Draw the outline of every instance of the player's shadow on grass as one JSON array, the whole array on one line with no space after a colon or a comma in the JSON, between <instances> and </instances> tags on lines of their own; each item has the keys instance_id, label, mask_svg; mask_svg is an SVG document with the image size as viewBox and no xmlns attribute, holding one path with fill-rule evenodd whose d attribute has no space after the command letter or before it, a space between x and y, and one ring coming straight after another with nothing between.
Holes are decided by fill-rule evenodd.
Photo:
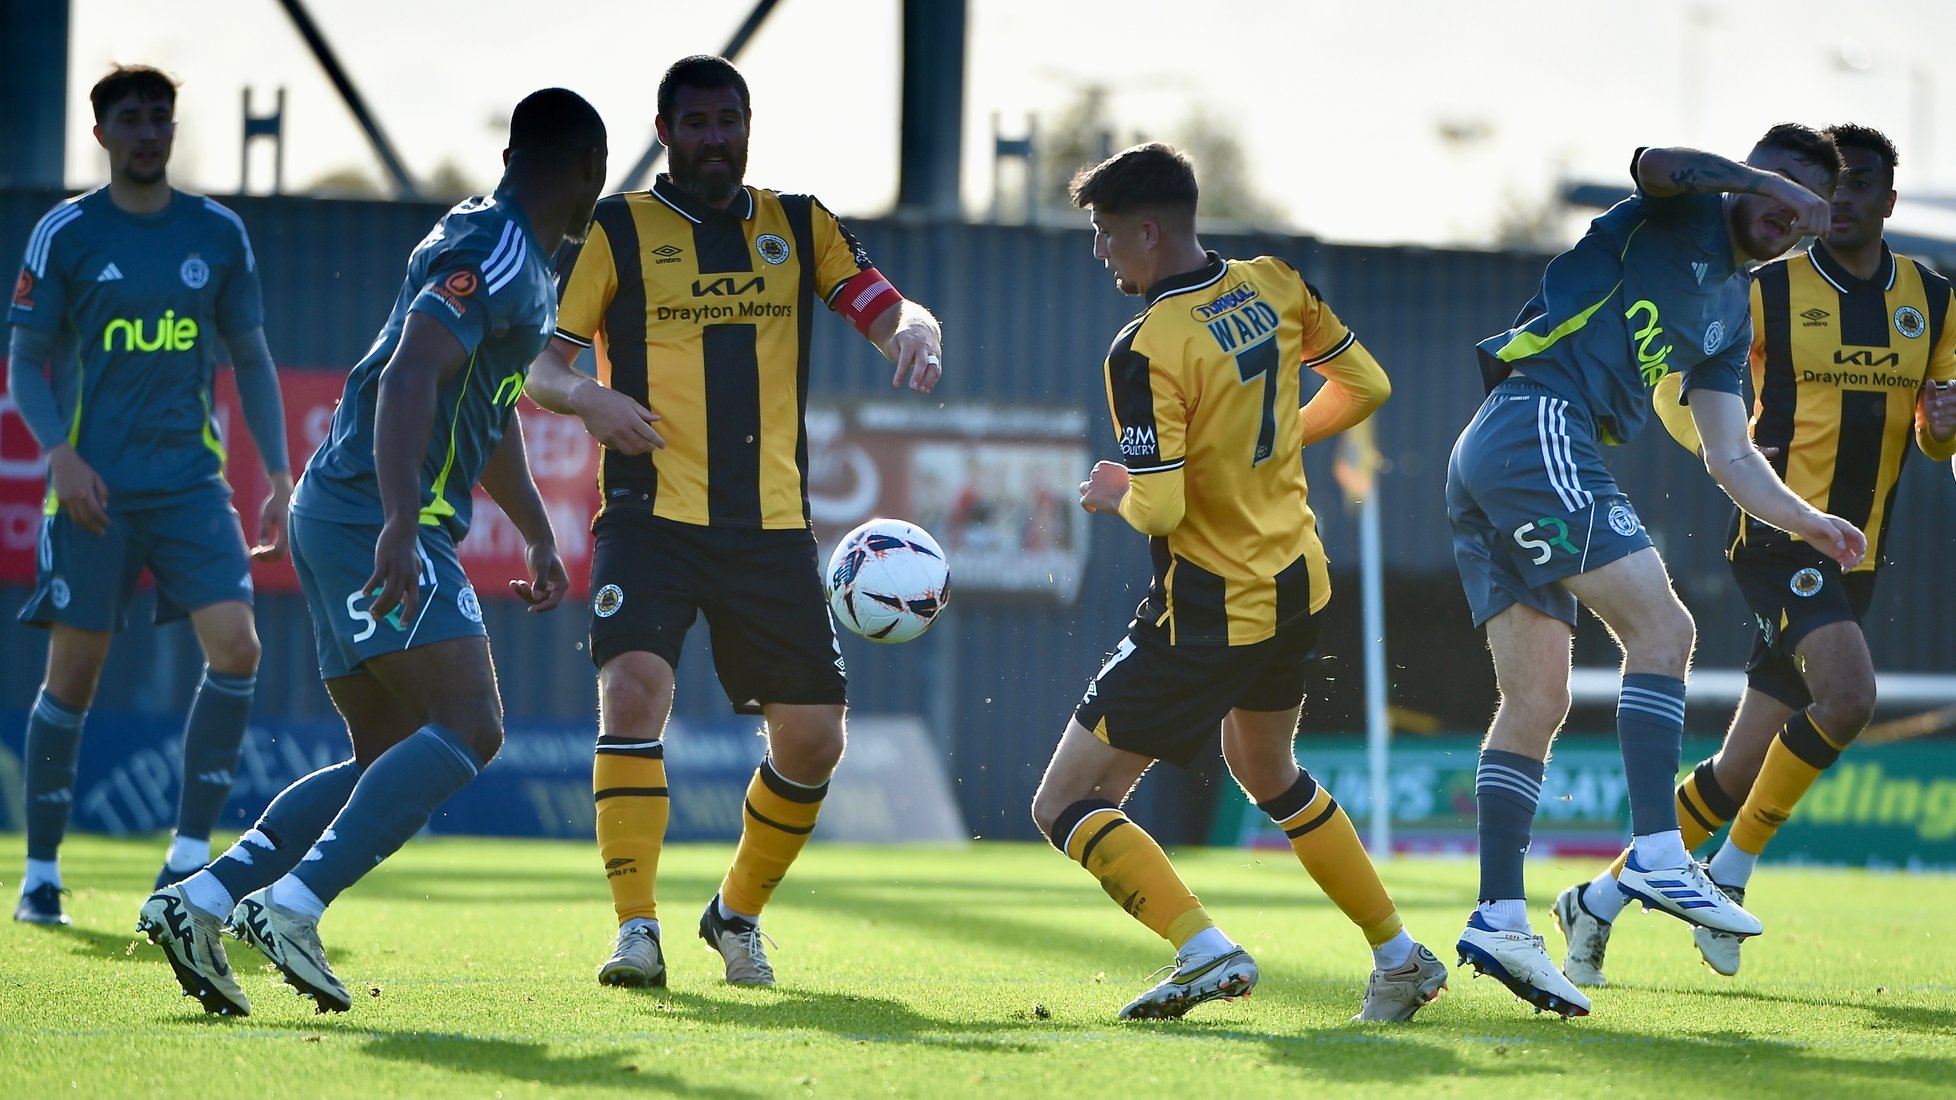
<instances>
[{"instance_id":1,"label":"player's shadow on grass","mask_svg":"<svg viewBox=\"0 0 1956 1100\"><path fill-rule=\"evenodd\" d=\"M825 1032L844 1040L879 1041L923 1041L950 1049L1003 1050L1037 1046L1021 1037L1034 1024L1030 1016L1003 1016L989 1020L973 1018L953 1003L945 1006L952 1011L944 1017L928 1015L899 1000L856 994L830 993L778 988L771 990L722 991L713 995L667 990L643 991L649 1011L663 1017L691 1018L706 1023L738 1022L739 1027L756 1030L805 1030ZM1021 1038L986 1039L983 1034L1012 1032Z\"/></svg>"},{"instance_id":2,"label":"player's shadow on grass","mask_svg":"<svg viewBox=\"0 0 1956 1100\"><path fill-rule=\"evenodd\" d=\"M138 944L136 950L139 954L148 944L143 934L135 931L120 932L97 929L80 924L65 925L22 926L52 939L65 939L71 942L70 953L77 956L107 960L126 955L132 943Z\"/></svg>"},{"instance_id":3,"label":"player's shadow on grass","mask_svg":"<svg viewBox=\"0 0 1956 1100\"><path fill-rule=\"evenodd\" d=\"M419 1063L440 1071L532 1082L552 1089L601 1088L636 1094L697 1097L709 1100L753 1100L757 1093L687 1079L656 1068L660 1059L656 1051L623 1049L587 1054L557 1054L547 1044L449 1033L380 1030L363 1029L369 1039L360 1049L363 1054L396 1062ZM313 1022L311 1026L334 1036L349 1037L341 1027Z\"/></svg>"}]
</instances>

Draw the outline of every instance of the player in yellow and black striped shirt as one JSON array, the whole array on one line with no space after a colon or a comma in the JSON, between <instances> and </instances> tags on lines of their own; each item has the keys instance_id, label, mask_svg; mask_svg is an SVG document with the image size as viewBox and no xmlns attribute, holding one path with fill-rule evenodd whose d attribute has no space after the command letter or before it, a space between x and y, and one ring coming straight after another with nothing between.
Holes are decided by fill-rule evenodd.
<instances>
[{"instance_id":1,"label":"player in yellow and black striped shirt","mask_svg":"<svg viewBox=\"0 0 1956 1100\"><path fill-rule=\"evenodd\" d=\"M1122 463L1100 462L1080 489L1088 511L1115 511L1152 540L1154 582L1127 635L1089 686L1046 771L1033 805L1034 820L1054 845L1088 870L1127 912L1177 948L1175 973L1122 1008L1122 1018L1179 1016L1198 1003L1247 995L1259 977L1255 961L1216 927L1152 838L1119 805L1157 758L1188 764L1221 726L1225 761L1245 792L1284 829L1306 869L1367 937L1376 963L1360 1016L1366 1019L1407 1020L1446 986L1446 968L1410 937L1341 807L1296 761L1292 746L1320 611L1329 597L1325 558L1307 498L1301 450L1367 418L1387 398L1391 384L1375 361L1296 271L1279 259L1226 260L1203 250L1194 230L1198 187L1190 161L1168 145L1133 147L1075 177L1073 201L1092 212L1095 256L1105 261L1121 291L1145 299L1144 311L1120 332L1106 361L1107 389ZM1318 394L1299 408L1303 366L1326 378Z\"/></svg>"},{"instance_id":2,"label":"player in yellow and black striped shirt","mask_svg":"<svg viewBox=\"0 0 1956 1100\"><path fill-rule=\"evenodd\" d=\"M1883 537L1895 515L1897 480L1912 445L1939 462L1956 455L1956 392L1941 388L1956 379L1956 301L1949 281L1915 261L1893 254L1883 241L1884 222L1894 209L1896 150L1885 136L1870 128L1845 124L1829 130L1845 161L1826 239L1758 270L1752 290L1752 437L1793 492L1812 506L1854 522L1868 535L1867 557L1849 573L1797 537L1735 511L1728 555L1735 578L1760 627L1747 668L1748 684L1719 753L1699 764L1676 792L1678 816L1688 848L1702 843L1729 820L1733 830L1710 864L1712 879L1741 902L1757 857L1813 781L1867 725L1876 699L1875 673L1860 622L1873 596ZM1556 912L1570 945L1568 976L1581 984L1598 984L1611 923L1626 899L1611 883L1622 859L1592 883L1570 887L1558 898ZM1653 407L1676 439L1695 451L1699 440L1674 385L1659 384ZM1701 928L1693 935L1706 962L1721 974L1737 972L1740 940Z\"/></svg>"},{"instance_id":3,"label":"player in yellow and black striped shirt","mask_svg":"<svg viewBox=\"0 0 1956 1100\"><path fill-rule=\"evenodd\" d=\"M769 750L747 792L742 841L721 888L700 919L700 936L722 954L729 983L773 985L758 923L760 913L811 832L843 745L844 669L825 598L806 502L807 448L804 420L812 327L818 306L843 315L897 365L893 383L927 393L941 376L939 326L927 310L902 298L832 214L811 197L743 186L751 109L746 81L725 59L694 55L672 65L659 85L657 129L672 163L652 189L603 199L582 251L561 258L557 340L531 372L527 391L547 409L577 414L602 445L601 510L594 524L592 656L599 669L601 719L593 776L597 837L620 925L616 950L598 971L604 984L636 986L666 982L653 886L669 813L662 740L684 637L699 613L708 619L718 677L737 711L765 715ZM599 380L578 375L568 364L581 348L596 345Z\"/></svg>"}]
</instances>

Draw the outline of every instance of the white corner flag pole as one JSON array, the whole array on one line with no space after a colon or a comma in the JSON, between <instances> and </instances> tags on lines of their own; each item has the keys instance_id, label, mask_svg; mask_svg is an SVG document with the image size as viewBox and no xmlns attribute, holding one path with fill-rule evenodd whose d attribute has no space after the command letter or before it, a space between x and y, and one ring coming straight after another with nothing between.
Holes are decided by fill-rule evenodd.
<instances>
[{"instance_id":1,"label":"white corner flag pole","mask_svg":"<svg viewBox=\"0 0 1956 1100\"><path fill-rule=\"evenodd\" d=\"M1365 684L1370 813L1368 849L1375 860L1391 855L1391 821L1389 787L1389 754L1390 728L1387 710L1387 678L1378 484L1376 477L1359 510L1362 617L1364 634Z\"/></svg>"}]
</instances>

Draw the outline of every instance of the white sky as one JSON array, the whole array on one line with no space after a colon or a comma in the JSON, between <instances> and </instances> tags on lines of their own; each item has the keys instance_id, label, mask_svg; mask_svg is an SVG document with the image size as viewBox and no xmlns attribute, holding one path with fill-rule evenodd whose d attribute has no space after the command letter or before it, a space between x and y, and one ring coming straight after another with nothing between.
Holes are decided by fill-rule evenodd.
<instances>
[{"instance_id":1,"label":"white sky","mask_svg":"<svg viewBox=\"0 0 1956 1100\"><path fill-rule=\"evenodd\" d=\"M976 216L990 209L993 116L1016 138L1028 114L1055 114L1089 83L1107 86L1120 137L1165 136L1201 107L1249 146L1253 187L1286 213L1291 228L1339 241L1483 244L1507 205L1539 202L1561 179L1618 180L1637 144L1690 144L1736 155L1774 121L1859 122L1885 129L1901 148L1900 191L1956 193L1956 66L1938 63L1956 37L1956 1L1914 0L1646 0L1637 6L1600 0L1239 0L1211 6L1161 0L969 0L963 204ZM591 98L610 126L614 184L630 169L652 134L655 84L667 63L689 52L718 52L752 5L746 0L468 0L310 0L309 8L413 175L453 160L478 183L494 182L509 108L532 89L558 83ZM222 194L239 188L241 91L250 87L262 112L287 88L286 177L288 191L342 166L385 178L364 137L274 0L72 0L69 184L99 184L107 169L88 132L87 89L112 61L153 62L183 79L173 182ZM739 60L755 99L749 182L815 193L843 214L884 213L897 194L899 0L783 0ZM262 146L254 158L254 191L270 187L270 152Z\"/></svg>"}]
</instances>

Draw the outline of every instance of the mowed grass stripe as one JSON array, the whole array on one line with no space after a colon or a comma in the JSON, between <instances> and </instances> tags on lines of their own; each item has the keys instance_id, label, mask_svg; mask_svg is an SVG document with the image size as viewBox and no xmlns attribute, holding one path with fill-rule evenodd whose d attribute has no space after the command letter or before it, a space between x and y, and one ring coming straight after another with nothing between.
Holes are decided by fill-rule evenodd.
<instances>
[{"instance_id":1,"label":"mowed grass stripe","mask_svg":"<svg viewBox=\"0 0 1956 1100\"><path fill-rule=\"evenodd\" d=\"M418 840L342 898L321 932L357 1003L347 1016L316 1017L241 945L231 950L255 1013L246 1020L209 1019L178 993L160 953L129 931L162 844L77 837L63 853L75 930L8 925L0 937L0 1038L8 1095L494 1096L1274 1096L1621 1096L1946 1096L1956 1065L1956 960L1945 950L1956 881L1946 876L1762 868L1750 899L1767 924L1734 980L1703 969L1681 923L1628 913L1619 923L1594 1017L1569 1023L1531 1014L1499 986L1455 969L1451 992L1406 1027L1350 1024L1370 964L1362 940L1286 853L1198 850L1176 853L1178 866L1224 927L1258 955L1264 982L1248 1001L1203 1006L1182 1022L1120 1024L1113 1015L1171 952L1118 910L1078 868L1044 846L986 843L960 848L811 847L767 914L781 989L730 990L693 930L731 852L724 846L674 846L662 858L661 907L672 986L665 991L603 989L593 976L610 943L612 913L592 845L451 839ZM1445 959L1474 894L1471 860L1393 860L1384 871L1412 931ZM1529 867L1537 927L1560 953L1545 901L1591 866L1538 863Z\"/></svg>"}]
</instances>

